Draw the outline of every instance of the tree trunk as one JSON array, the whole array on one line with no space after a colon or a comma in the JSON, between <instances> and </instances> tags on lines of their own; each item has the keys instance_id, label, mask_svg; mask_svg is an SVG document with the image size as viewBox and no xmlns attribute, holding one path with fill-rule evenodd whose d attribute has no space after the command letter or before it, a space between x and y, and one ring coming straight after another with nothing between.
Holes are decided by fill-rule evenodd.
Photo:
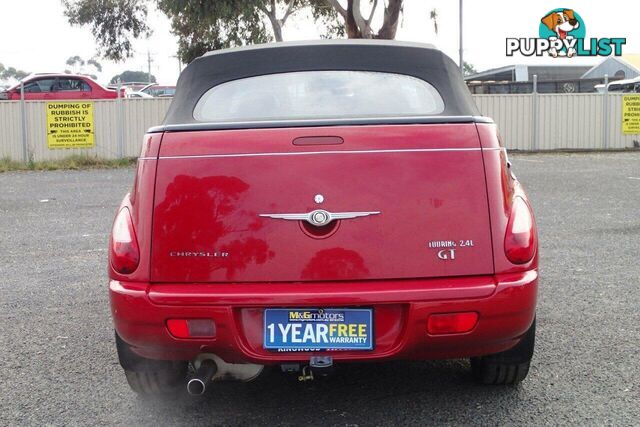
<instances>
[{"instance_id":1,"label":"tree trunk","mask_svg":"<svg viewBox=\"0 0 640 427\"><path fill-rule=\"evenodd\" d=\"M402 8L403 0L388 0L388 4L384 9L384 17L383 24L377 34L373 34L370 26L378 1L374 0L368 19L363 17L360 8L360 0L347 0L347 5L346 9L342 6L338 0L324 0L325 4L333 9L344 19L346 32L348 38L365 38L394 39L396 35L399 19Z\"/></svg>"},{"instance_id":2,"label":"tree trunk","mask_svg":"<svg viewBox=\"0 0 640 427\"><path fill-rule=\"evenodd\" d=\"M402 4L403 0L389 0L388 6L384 9L384 17L383 24L381 28L375 38L382 39L395 39L396 34L399 20L399 16L402 8Z\"/></svg>"},{"instance_id":3,"label":"tree trunk","mask_svg":"<svg viewBox=\"0 0 640 427\"><path fill-rule=\"evenodd\" d=\"M282 29L282 25L280 21L276 19L274 23L272 20L272 24L274 36L276 42L282 42L283 40Z\"/></svg>"},{"instance_id":4,"label":"tree trunk","mask_svg":"<svg viewBox=\"0 0 640 427\"><path fill-rule=\"evenodd\" d=\"M277 12L276 7L275 0L271 0L271 9L265 7L259 8L268 18L271 24L274 36L276 42L282 42L283 40L282 32L283 22L288 16L289 11L287 11L287 16L283 20L279 20L276 15Z\"/></svg>"},{"instance_id":5,"label":"tree trunk","mask_svg":"<svg viewBox=\"0 0 640 427\"><path fill-rule=\"evenodd\" d=\"M348 0L347 5L346 30L348 38L362 38L362 33L357 24L354 17L354 0Z\"/></svg>"}]
</instances>

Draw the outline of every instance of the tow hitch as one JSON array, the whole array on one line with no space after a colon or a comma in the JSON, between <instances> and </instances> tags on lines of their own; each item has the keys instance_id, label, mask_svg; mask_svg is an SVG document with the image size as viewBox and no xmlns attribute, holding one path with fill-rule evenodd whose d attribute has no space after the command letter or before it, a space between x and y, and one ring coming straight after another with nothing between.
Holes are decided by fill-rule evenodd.
<instances>
[{"instance_id":1,"label":"tow hitch","mask_svg":"<svg viewBox=\"0 0 640 427\"><path fill-rule=\"evenodd\" d=\"M320 369L329 368L333 366L333 361L331 356L314 356L310 358L309 366L314 369Z\"/></svg>"},{"instance_id":2,"label":"tow hitch","mask_svg":"<svg viewBox=\"0 0 640 427\"><path fill-rule=\"evenodd\" d=\"M302 382L312 380L314 379L314 371L322 375L326 375L330 372L333 365L333 361L331 356L314 356L310 358L309 365L303 367L301 375L298 376L298 380Z\"/></svg>"}]
</instances>

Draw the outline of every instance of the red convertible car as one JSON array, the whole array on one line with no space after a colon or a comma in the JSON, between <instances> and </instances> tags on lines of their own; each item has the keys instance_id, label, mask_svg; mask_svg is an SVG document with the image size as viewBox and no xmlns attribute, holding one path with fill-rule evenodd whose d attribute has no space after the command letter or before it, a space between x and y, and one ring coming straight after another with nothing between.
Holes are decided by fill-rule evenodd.
<instances>
[{"instance_id":1,"label":"red convertible car","mask_svg":"<svg viewBox=\"0 0 640 427\"><path fill-rule=\"evenodd\" d=\"M306 380L338 363L403 359L470 358L473 376L484 384L515 384L526 378L533 353L538 272L537 231L528 198L513 174L494 122L479 114L455 64L441 52L427 45L377 41L282 43L217 51L198 58L184 70L163 125L147 131L132 191L124 199L115 218L109 248L110 297L120 363L132 388L139 393L165 392L184 381L190 394L202 394L211 381L230 378L248 380L257 376L265 365L276 365Z\"/></svg>"},{"instance_id":2,"label":"red convertible car","mask_svg":"<svg viewBox=\"0 0 640 427\"><path fill-rule=\"evenodd\" d=\"M23 80L24 86L24 98L27 100L68 100L91 99L113 99L117 98L117 90L106 89L88 76L68 74L33 74ZM0 100L21 100L21 84L19 83L0 93ZM121 95L124 97L124 90Z\"/></svg>"}]
</instances>

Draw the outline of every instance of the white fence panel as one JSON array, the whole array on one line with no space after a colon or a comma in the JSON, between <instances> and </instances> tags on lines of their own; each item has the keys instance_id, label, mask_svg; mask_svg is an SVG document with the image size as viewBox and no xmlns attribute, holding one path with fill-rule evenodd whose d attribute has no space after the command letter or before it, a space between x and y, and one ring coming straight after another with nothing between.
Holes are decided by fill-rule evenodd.
<instances>
[{"instance_id":1,"label":"white fence panel","mask_svg":"<svg viewBox=\"0 0 640 427\"><path fill-rule=\"evenodd\" d=\"M23 155L23 151L21 143L22 133L21 115L19 104L11 101L0 101L0 158L8 158L16 160L22 160Z\"/></svg>"},{"instance_id":2,"label":"white fence panel","mask_svg":"<svg viewBox=\"0 0 640 427\"><path fill-rule=\"evenodd\" d=\"M603 149L603 95L597 94L586 94L580 93L578 94L538 94L539 115L538 132L539 137L538 146L540 150L561 149Z\"/></svg>"},{"instance_id":3,"label":"white fence panel","mask_svg":"<svg viewBox=\"0 0 640 427\"><path fill-rule=\"evenodd\" d=\"M89 152L95 156L110 159L119 157L118 138L119 133L118 126L118 101L104 100L94 102L95 145L94 149L88 149ZM70 151L84 153L86 150L69 149L67 150L54 150L63 153L67 151L66 156Z\"/></svg>"},{"instance_id":4,"label":"white fence panel","mask_svg":"<svg viewBox=\"0 0 640 427\"><path fill-rule=\"evenodd\" d=\"M124 114L124 155L128 157L139 156L143 134L151 127L161 124L168 108L171 102L171 98L167 98L145 99L142 98L138 99L128 99L123 102Z\"/></svg>"},{"instance_id":5,"label":"white fence panel","mask_svg":"<svg viewBox=\"0 0 640 427\"><path fill-rule=\"evenodd\" d=\"M528 94L498 94L494 95L472 95L482 115L493 118L498 126L503 142L508 149L529 150L533 149L532 142L532 115L533 111L532 106L532 95Z\"/></svg>"}]
</instances>

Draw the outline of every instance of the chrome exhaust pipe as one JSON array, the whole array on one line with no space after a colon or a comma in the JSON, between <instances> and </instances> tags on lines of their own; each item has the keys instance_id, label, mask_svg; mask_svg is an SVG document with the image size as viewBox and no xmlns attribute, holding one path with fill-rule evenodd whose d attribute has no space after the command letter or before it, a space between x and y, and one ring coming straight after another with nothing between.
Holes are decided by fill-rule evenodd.
<instances>
[{"instance_id":1,"label":"chrome exhaust pipe","mask_svg":"<svg viewBox=\"0 0 640 427\"><path fill-rule=\"evenodd\" d=\"M195 374L194 378L188 381L187 390L190 395L201 395L205 392L207 384L211 382L212 377L216 374L217 370L217 365L213 360L209 359L204 359L201 363Z\"/></svg>"}]
</instances>

